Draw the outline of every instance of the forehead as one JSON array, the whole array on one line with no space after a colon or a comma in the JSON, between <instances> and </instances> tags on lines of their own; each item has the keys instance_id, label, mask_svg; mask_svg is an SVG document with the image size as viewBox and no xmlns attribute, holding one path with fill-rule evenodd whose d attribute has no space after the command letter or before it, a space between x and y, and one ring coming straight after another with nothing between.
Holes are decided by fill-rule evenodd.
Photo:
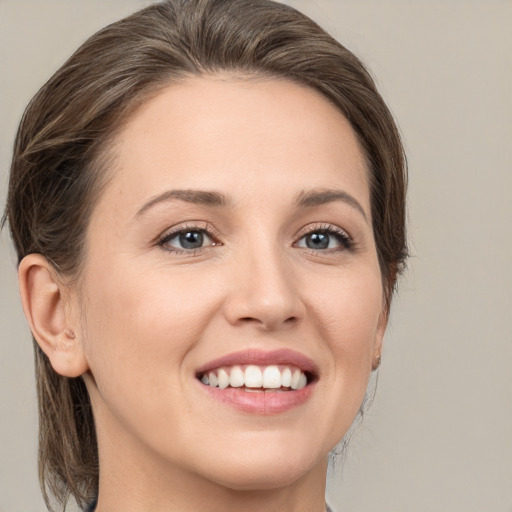
<instances>
[{"instance_id":1,"label":"forehead","mask_svg":"<svg viewBox=\"0 0 512 512\"><path fill-rule=\"evenodd\" d=\"M364 156L353 129L339 110L320 93L310 88L282 79L250 78L219 76L189 78L180 84L170 85L144 104L135 112L116 138L114 148L115 161L113 187L127 196L149 196L169 188L196 188L212 190L240 185L240 190L257 191L259 187L304 188L348 187L366 207L369 203L368 180Z\"/></svg>"}]
</instances>

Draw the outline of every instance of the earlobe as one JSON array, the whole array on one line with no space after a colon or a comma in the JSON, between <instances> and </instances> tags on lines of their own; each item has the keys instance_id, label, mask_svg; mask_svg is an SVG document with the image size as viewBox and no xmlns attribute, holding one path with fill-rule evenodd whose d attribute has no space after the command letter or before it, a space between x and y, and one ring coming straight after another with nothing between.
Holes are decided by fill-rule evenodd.
<instances>
[{"instance_id":1,"label":"earlobe","mask_svg":"<svg viewBox=\"0 0 512 512\"><path fill-rule=\"evenodd\" d=\"M59 281L58 276L53 267L45 257L39 254L29 254L19 264L18 274L20 293L24 312L34 337L43 351L48 357L55 371L60 374L67 377L77 377L86 372L88 368L80 338L75 331L71 316L69 304L66 304L64 285Z\"/></svg>"},{"instance_id":2,"label":"earlobe","mask_svg":"<svg viewBox=\"0 0 512 512\"><path fill-rule=\"evenodd\" d=\"M389 315L387 310L384 308L379 317L376 333L375 342L373 353L372 366L372 372L378 369L381 363L382 359L382 350L384 337L388 322Z\"/></svg>"}]
</instances>

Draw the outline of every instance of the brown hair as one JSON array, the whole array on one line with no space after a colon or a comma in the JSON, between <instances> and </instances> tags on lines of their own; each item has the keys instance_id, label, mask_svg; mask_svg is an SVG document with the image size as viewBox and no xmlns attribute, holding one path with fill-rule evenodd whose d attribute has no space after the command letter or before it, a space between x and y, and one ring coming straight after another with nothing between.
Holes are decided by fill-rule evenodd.
<instances>
[{"instance_id":1,"label":"brown hair","mask_svg":"<svg viewBox=\"0 0 512 512\"><path fill-rule=\"evenodd\" d=\"M321 92L342 111L353 127L367 158L370 180L373 228L388 307L397 277L403 267L406 255L405 220L406 164L398 130L370 75L360 61L310 19L288 6L266 0L167 0L146 8L101 30L86 41L37 93L24 112L15 143L4 223L8 219L19 261L30 252L44 254L63 278L77 280L83 260L84 235L95 201L108 177L108 144L136 107L166 86L187 76L229 71L246 74L281 77L309 86ZM49 509L51 493L63 507L71 494L83 506L97 493L99 467L94 422L87 390L82 379L69 379L56 374L41 349L34 342L39 406L39 474L45 500Z\"/></svg>"}]
</instances>

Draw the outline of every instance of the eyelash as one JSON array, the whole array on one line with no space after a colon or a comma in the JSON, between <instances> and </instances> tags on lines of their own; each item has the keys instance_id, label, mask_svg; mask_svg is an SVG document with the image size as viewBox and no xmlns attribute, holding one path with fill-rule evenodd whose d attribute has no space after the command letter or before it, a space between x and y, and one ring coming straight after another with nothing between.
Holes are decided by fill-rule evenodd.
<instances>
[{"instance_id":1,"label":"eyelash","mask_svg":"<svg viewBox=\"0 0 512 512\"><path fill-rule=\"evenodd\" d=\"M336 225L326 224L322 224L309 227L303 232L301 234L298 241L293 244L295 246L306 237L315 233L323 233L333 237L340 243L340 247L323 249L318 249L303 247L301 248L315 255L323 253L337 253L345 251L349 251L353 252L355 249L355 243L352 237L344 230Z\"/></svg>"},{"instance_id":2,"label":"eyelash","mask_svg":"<svg viewBox=\"0 0 512 512\"><path fill-rule=\"evenodd\" d=\"M157 245L168 252L176 254L185 254L191 256L197 255L201 252L215 246L222 246L223 244L219 242L210 224L206 223L198 223L184 225L167 232L158 239ZM298 240L293 245L316 255L320 253L335 253L355 250L355 243L351 236L344 230L337 226L329 224L314 225L302 232ZM168 245L170 241L178 236L190 232L195 232L204 233L212 240L212 244L204 247L185 249ZM324 233L335 238L340 243L340 247L323 249L317 249L298 246L299 242L309 235L315 234L313 233Z\"/></svg>"},{"instance_id":3,"label":"eyelash","mask_svg":"<svg viewBox=\"0 0 512 512\"><path fill-rule=\"evenodd\" d=\"M218 241L214 233L214 231L209 223L201 223L199 224L195 223L193 224L186 224L167 232L161 237L159 239L157 243L161 248L168 252L176 254L185 254L189 256L197 255L201 252L211 247L224 245ZM184 249L177 247L167 245L171 240L182 234L190 233L188 232L194 232L205 233L213 242L211 245L203 247L188 249Z\"/></svg>"}]
</instances>

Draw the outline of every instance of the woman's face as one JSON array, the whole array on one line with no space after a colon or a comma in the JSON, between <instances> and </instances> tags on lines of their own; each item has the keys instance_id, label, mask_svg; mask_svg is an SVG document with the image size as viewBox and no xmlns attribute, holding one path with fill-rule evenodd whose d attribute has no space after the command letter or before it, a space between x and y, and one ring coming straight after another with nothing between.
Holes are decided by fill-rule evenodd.
<instances>
[{"instance_id":1,"label":"woman's face","mask_svg":"<svg viewBox=\"0 0 512 512\"><path fill-rule=\"evenodd\" d=\"M93 213L87 235L87 250L76 330L90 369L85 378L91 395L98 432L102 465L110 460L162 474L162 470L203 478L236 489L272 488L296 481L308 472L324 473L328 452L339 442L353 421L363 399L374 359L379 352L386 322L381 279L372 229L367 168L354 132L342 114L319 93L287 81L217 77L189 79L186 83L170 86L139 109L116 138L114 172Z\"/></svg>"}]
</instances>

